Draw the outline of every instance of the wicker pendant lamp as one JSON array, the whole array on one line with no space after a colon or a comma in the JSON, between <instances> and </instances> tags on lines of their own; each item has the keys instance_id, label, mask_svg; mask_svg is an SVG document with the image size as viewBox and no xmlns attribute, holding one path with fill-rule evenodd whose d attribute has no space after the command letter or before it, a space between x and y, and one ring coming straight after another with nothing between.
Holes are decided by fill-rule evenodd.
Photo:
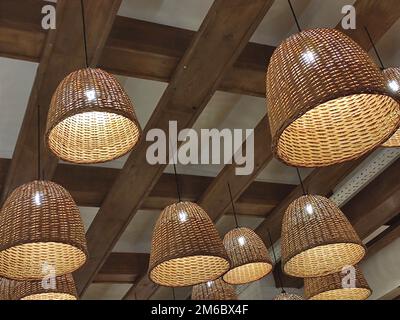
<instances>
[{"instance_id":1,"label":"wicker pendant lamp","mask_svg":"<svg viewBox=\"0 0 400 320\"><path fill-rule=\"evenodd\" d=\"M383 73L388 87L389 93L393 94L393 96L398 102L400 105L400 68L388 68L384 70L383 69ZM400 147L400 129L398 129L392 137L382 145L385 147L392 147L390 148Z\"/></svg>"},{"instance_id":2,"label":"wicker pendant lamp","mask_svg":"<svg viewBox=\"0 0 400 320\"><path fill-rule=\"evenodd\" d=\"M141 134L141 129L134 111L133 105L129 97L115 77L102 70L89 68L86 49L86 68L71 73L61 82L52 98L49 111L46 134L46 141L49 148L58 158L68 162L86 164L107 162L120 157L131 151L138 142ZM86 35L84 17L84 12L82 12L84 31L84 39L86 48Z\"/></svg>"},{"instance_id":3,"label":"wicker pendant lamp","mask_svg":"<svg viewBox=\"0 0 400 320\"><path fill-rule=\"evenodd\" d=\"M354 270L355 281L352 285L350 281L343 281L344 277L351 274L346 272L339 272L327 276L315 278L305 278L304 283L305 297L310 300L366 300L372 293L372 292L360 269L356 266Z\"/></svg>"},{"instance_id":4,"label":"wicker pendant lamp","mask_svg":"<svg viewBox=\"0 0 400 320\"><path fill-rule=\"evenodd\" d=\"M356 159L385 142L396 130L400 122L400 105L388 95L382 73L365 51L351 39L337 30L329 29L315 29L301 32L292 36L286 40L275 50L268 67L266 83L269 120L273 139L272 148L276 157L287 164L298 167L323 167Z\"/></svg>"},{"instance_id":5,"label":"wicker pendant lamp","mask_svg":"<svg viewBox=\"0 0 400 320\"><path fill-rule=\"evenodd\" d=\"M223 280L228 283L236 285L248 283L259 280L269 274L272 270L272 263L267 249L261 238L252 230L248 228L239 227L237 216L229 183L228 184L228 188L236 226L236 228L227 233L224 238L223 241L226 251L231 262L231 269L223 276Z\"/></svg>"},{"instance_id":6,"label":"wicker pendant lamp","mask_svg":"<svg viewBox=\"0 0 400 320\"><path fill-rule=\"evenodd\" d=\"M71 273L79 268L85 263L87 256L85 233L79 210L69 193L62 187L50 181L34 181L21 186L14 190L5 202L0 214L0 275L7 278L18 280L37 280L43 278L43 266L47 264L55 268L56 276Z\"/></svg>"},{"instance_id":7,"label":"wicker pendant lamp","mask_svg":"<svg viewBox=\"0 0 400 320\"><path fill-rule=\"evenodd\" d=\"M198 285L193 287L192 292L191 299L194 300L237 300L238 298L234 287L226 282L221 278Z\"/></svg>"},{"instance_id":8,"label":"wicker pendant lamp","mask_svg":"<svg viewBox=\"0 0 400 320\"><path fill-rule=\"evenodd\" d=\"M305 300L304 298L300 296L295 294L290 294L285 292L276 296L273 300Z\"/></svg>"},{"instance_id":9,"label":"wicker pendant lamp","mask_svg":"<svg viewBox=\"0 0 400 320\"><path fill-rule=\"evenodd\" d=\"M24 281L4 280L9 282L7 286L7 300L77 300L78 296L76 290L74 281L71 274L56 277L53 281L50 278L47 282L42 280L34 281Z\"/></svg>"},{"instance_id":10,"label":"wicker pendant lamp","mask_svg":"<svg viewBox=\"0 0 400 320\"><path fill-rule=\"evenodd\" d=\"M302 278L323 276L329 274L340 271L344 266L353 265L359 262L365 256L365 248L357 234L346 217L334 203L328 199L320 196L310 195L305 195L290 204L283 218L281 237L282 255L282 264L284 272L289 275Z\"/></svg>"},{"instance_id":11,"label":"wicker pendant lamp","mask_svg":"<svg viewBox=\"0 0 400 320\"><path fill-rule=\"evenodd\" d=\"M215 280L221 277L230 267L230 263L221 239L215 227L210 218L207 214L201 207L194 203L181 201L178 177L174 162L174 169L175 173L178 202L167 207L163 210L156 224L153 232L149 266L149 278L156 284L169 287L178 287L191 286Z\"/></svg>"}]
</instances>

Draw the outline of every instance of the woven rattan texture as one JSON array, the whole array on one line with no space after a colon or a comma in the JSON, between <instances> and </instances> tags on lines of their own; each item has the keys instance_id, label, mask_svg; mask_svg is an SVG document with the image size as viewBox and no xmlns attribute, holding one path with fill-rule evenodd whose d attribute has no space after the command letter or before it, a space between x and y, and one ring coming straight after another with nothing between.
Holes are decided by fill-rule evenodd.
<instances>
[{"instance_id":1,"label":"woven rattan texture","mask_svg":"<svg viewBox=\"0 0 400 320\"><path fill-rule=\"evenodd\" d=\"M131 100L114 76L99 69L82 69L68 75L59 85L52 99L48 116L46 135L46 140L49 147L56 156L63 160L74 163L99 163L109 161L120 157L132 150L139 140L141 131Z\"/></svg>"},{"instance_id":2,"label":"woven rattan texture","mask_svg":"<svg viewBox=\"0 0 400 320\"><path fill-rule=\"evenodd\" d=\"M192 294L191 296L192 300L236 300L238 299L237 295L233 286L227 283L220 278L214 281L209 281L209 282L194 286L192 290Z\"/></svg>"},{"instance_id":3,"label":"woven rattan texture","mask_svg":"<svg viewBox=\"0 0 400 320\"><path fill-rule=\"evenodd\" d=\"M35 181L24 185L14 190L5 203L0 213L0 275L14 280L35 280L43 278L44 268L49 267L55 268L56 275L71 273L83 265L86 260L87 252L84 228L79 211L70 194L62 187L52 182L46 181Z\"/></svg>"},{"instance_id":4,"label":"woven rattan texture","mask_svg":"<svg viewBox=\"0 0 400 320\"><path fill-rule=\"evenodd\" d=\"M400 68L398 67L396 68L389 68L384 70L383 72L385 79L386 82L388 86L389 93L393 94L393 96L400 104ZM384 143L383 147L400 147L400 129L396 131L396 132L388 141Z\"/></svg>"},{"instance_id":5,"label":"woven rattan texture","mask_svg":"<svg viewBox=\"0 0 400 320\"><path fill-rule=\"evenodd\" d=\"M272 263L267 248L262 240L253 230L246 228L236 228L225 235L223 242L229 258L231 262L231 269L222 278L228 283L238 285L256 281L268 275L272 270Z\"/></svg>"},{"instance_id":6,"label":"woven rattan texture","mask_svg":"<svg viewBox=\"0 0 400 320\"><path fill-rule=\"evenodd\" d=\"M196 204L188 202L181 202L167 207L162 212L155 226L153 233L150 260L150 271L149 276L152 281L160 285L172 287L178 287L195 285L219 278L229 269L230 265L225 249L217 231L211 220L205 211Z\"/></svg>"},{"instance_id":7,"label":"woven rattan texture","mask_svg":"<svg viewBox=\"0 0 400 320\"><path fill-rule=\"evenodd\" d=\"M372 292L360 269L356 265L355 270L355 286L351 285L351 281L347 281L344 277L352 274L344 271L344 273L340 272L332 274L327 276L315 278L308 278L304 280L304 289L306 298L312 300L365 300L370 296Z\"/></svg>"},{"instance_id":8,"label":"woven rattan texture","mask_svg":"<svg viewBox=\"0 0 400 320\"><path fill-rule=\"evenodd\" d=\"M294 35L285 41L275 50L268 68L266 85L267 89L268 111L273 141L273 150L276 157L288 164L300 167L322 167L357 158L386 141L394 132L400 121L400 107L388 94L382 73L365 51L348 37L336 30L324 29L313 29Z\"/></svg>"},{"instance_id":9,"label":"woven rattan texture","mask_svg":"<svg viewBox=\"0 0 400 320\"><path fill-rule=\"evenodd\" d=\"M286 211L283 219L281 239L282 253L282 260L283 270L290 275L304 278L321 276L340 271L344 266L353 265L359 262L365 256L365 248L357 234L346 217L334 203L328 199L320 196L308 195L295 200Z\"/></svg>"},{"instance_id":10,"label":"woven rattan texture","mask_svg":"<svg viewBox=\"0 0 400 320\"><path fill-rule=\"evenodd\" d=\"M295 294L282 293L278 295L273 299L276 300L304 300L304 298L300 296Z\"/></svg>"}]
</instances>

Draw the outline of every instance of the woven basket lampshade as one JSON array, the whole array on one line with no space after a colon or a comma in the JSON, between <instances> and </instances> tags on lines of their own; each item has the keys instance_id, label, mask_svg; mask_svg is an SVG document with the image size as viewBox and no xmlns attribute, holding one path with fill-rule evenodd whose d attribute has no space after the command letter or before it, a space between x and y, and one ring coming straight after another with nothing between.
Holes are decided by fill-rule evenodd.
<instances>
[{"instance_id":1,"label":"woven basket lampshade","mask_svg":"<svg viewBox=\"0 0 400 320\"><path fill-rule=\"evenodd\" d=\"M304 298L300 296L295 294L290 294L285 292L278 295L273 299L276 300L305 300Z\"/></svg>"},{"instance_id":2,"label":"woven basket lampshade","mask_svg":"<svg viewBox=\"0 0 400 320\"><path fill-rule=\"evenodd\" d=\"M150 258L149 276L152 281L159 285L171 287L179 287L190 286L199 284L214 280L222 276L231 266L222 242L216 229L211 220L205 211L195 203L187 202L180 202L172 205L165 208L156 223L153 233Z\"/></svg>"},{"instance_id":3,"label":"woven basket lampshade","mask_svg":"<svg viewBox=\"0 0 400 320\"><path fill-rule=\"evenodd\" d=\"M284 272L289 275L302 278L323 276L329 274L340 271L344 266L353 265L359 262L365 255L365 248L357 234L346 217L334 203L328 199L320 196L308 195L295 200L288 208L283 218L281 238L282 264Z\"/></svg>"},{"instance_id":4,"label":"woven basket lampshade","mask_svg":"<svg viewBox=\"0 0 400 320\"><path fill-rule=\"evenodd\" d=\"M261 238L252 230L247 228L236 228L225 235L223 242L228 255L231 261L231 269L222 278L228 283L238 285L256 281L268 275L272 270L272 263L267 249Z\"/></svg>"},{"instance_id":5,"label":"woven basket lampshade","mask_svg":"<svg viewBox=\"0 0 400 320\"><path fill-rule=\"evenodd\" d=\"M393 94L393 96L400 104L400 68L388 68L383 71L383 72L388 88L390 94ZM384 147L400 147L400 129L396 131L396 132L388 141L383 144Z\"/></svg>"},{"instance_id":6,"label":"woven basket lampshade","mask_svg":"<svg viewBox=\"0 0 400 320\"><path fill-rule=\"evenodd\" d=\"M238 298L234 287L224 281L221 278L214 281L209 281L206 283L200 284L193 287L191 296L192 300L237 300Z\"/></svg>"},{"instance_id":7,"label":"woven basket lampshade","mask_svg":"<svg viewBox=\"0 0 400 320\"><path fill-rule=\"evenodd\" d=\"M269 120L273 139L272 148L276 157L289 165L300 167L322 167L356 159L384 142L394 133L400 122L400 107L388 94L382 73L365 51L351 39L337 30L325 29L312 29L292 36L283 42L274 52L268 69L266 82Z\"/></svg>"},{"instance_id":8,"label":"woven basket lampshade","mask_svg":"<svg viewBox=\"0 0 400 320\"><path fill-rule=\"evenodd\" d=\"M78 298L73 278L71 274L61 276L57 277L53 280L49 279L48 280L26 281L19 281L3 279L1 280L6 282L6 286L2 286L2 291L3 288L7 298L6 300L77 300Z\"/></svg>"},{"instance_id":9,"label":"woven basket lampshade","mask_svg":"<svg viewBox=\"0 0 400 320\"><path fill-rule=\"evenodd\" d=\"M304 279L304 289L306 298L310 300L366 300L372 293L372 292L360 269L356 265L355 270L355 278L353 283L343 280L347 273L340 272L322 277Z\"/></svg>"},{"instance_id":10,"label":"woven basket lampshade","mask_svg":"<svg viewBox=\"0 0 400 320\"><path fill-rule=\"evenodd\" d=\"M133 105L129 97L114 76L100 69L87 68L76 71L70 74L61 82L53 96L49 110L46 134L46 141L49 148L58 158L68 162L85 164L106 162L120 157L132 150L139 140L141 133L141 129L134 111Z\"/></svg>"},{"instance_id":11,"label":"woven basket lampshade","mask_svg":"<svg viewBox=\"0 0 400 320\"><path fill-rule=\"evenodd\" d=\"M46 181L35 181L19 187L13 191L6 201L0 213L0 275L7 278L17 280L38 280L43 278L43 268L48 265L54 268L57 276L71 273L79 268L85 263L87 256L86 242L84 228L78 208L69 193L62 187L52 182Z\"/></svg>"}]
</instances>

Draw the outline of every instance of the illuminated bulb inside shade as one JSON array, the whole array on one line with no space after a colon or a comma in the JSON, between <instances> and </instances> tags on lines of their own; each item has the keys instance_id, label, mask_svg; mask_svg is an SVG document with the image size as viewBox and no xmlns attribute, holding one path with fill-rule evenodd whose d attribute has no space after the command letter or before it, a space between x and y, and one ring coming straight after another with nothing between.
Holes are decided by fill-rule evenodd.
<instances>
[{"instance_id":1,"label":"illuminated bulb inside shade","mask_svg":"<svg viewBox=\"0 0 400 320\"><path fill-rule=\"evenodd\" d=\"M311 51L306 51L306 52L302 54L303 59L306 63L310 64L315 62L316 58L315 59L315 54Z\"/></svg>"},{"instance_id":2,"label":"illuminated bulb inside shade","mask_svg":"<svg viewBox=\"0 0 400 320\"><path fill-rule=\"evenodd\" d=\"M400 86L398 82L395 80L391 80L388 85L389 85L389 87L392 91L396 93L397 92L400 90Z\"/></svg>"},{"instance_id":3,"label":"illuminated bulb inside shade","mask_svg":"<svg viewBox=\"0 0 400 320\"><path fill-rule=\"evenodd\" d=\"M42 193L38 191L38 192L35 193L33 200L35 204L35 205L40 206L42 205Z\"/></svg>"},{"instance_id":4,"label":"illuminated bulb inside shade","mask_svg":"<svg viewBox=\"0 0 400 320\"><path fill-rule=\"evenodd\" d=\"M238 238L238 242L240 246L244 246L246 242L246 239L242 236Z\"/></svg>"},{"instance_id":5,"label":"illuminated bulb inside shade","mask_svg":"<svg viewBox=\"0 0 400 320\"><path fill-rule=\"evenodd\" d=\"M89 90L85 92L86 98L87 96L88 101L92 101L96 98L96 94L95 90Z\"/></svg>"},{"instance_id":6,"label":"illuminated bulb inside shade","mask_svg":"<svg viewBox=\"0 0 400 320\"><path fill-rule=\"evenodd\" d=\"M310 215L312 215L314 212L314 210L311 204L307 204L305 207L306 212Z\"/></svg>"},{"instance_id":7,"label":"illuminated bulb inside shade","mask_svg":"<svg viewBox=\"0 0 400 320\"><path fill-rule=\"evenodd\" d=\"M188 217L186 212L182 211L181 210L178 214L179 221L183 223L184 222L186 222Z\"/></svg>"},{"instance_id":8,"label":"illuminated bulb inside shade","mask_svg":"<svg viewBox=\"0 0 400 320\"><path fill-rule=\"evenodd\" d=\"M208 280L207 285L209 288L213 285L213 281L209 281Z\"/></svg>"}]
</instances>

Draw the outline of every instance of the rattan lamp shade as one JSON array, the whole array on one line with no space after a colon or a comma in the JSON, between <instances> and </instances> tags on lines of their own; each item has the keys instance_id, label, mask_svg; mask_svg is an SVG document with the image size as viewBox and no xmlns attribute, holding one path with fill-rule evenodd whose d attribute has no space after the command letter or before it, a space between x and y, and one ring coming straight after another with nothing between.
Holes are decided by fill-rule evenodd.
<instances>
[{"instance_id":1,"label":"rattan lamp shade","mask_svg":"<svg viewBox=\"0 0 400 320\"><path fill-rule=\"evenodd\" d=\"M252 230L247 228L236 228L225 235L223 242L229 258L231 262L231 268L223 277L224 281L231 284L239 285L259 280L269 274L272 270L272 263L267 249L261 238Z\"/></svg>"},{"instance_id":2,"label":"rattan lamp shade","mask_svg":"<svg viewBox=\"0 0 400 320\"><path fill-rule=\"evenodd\" d=\"M305 297L310 300L365 300L372 294L372 290L370 288L361 271L358 267L355 267L355 285L353 285L349 282L345 281L345 287L343 284L343 277L347 274L341 272L335 273L327 276L315 278L308 278L304 280Z\"/></svg>"},{"instance_id":3,"label":"rattan lamp shade","mask_svg":"<svg viewBox=\"0 0 400 320\"><path fill-rule=\"evenodd\" d=\"M394 133L400 121L400 107L388 94L382 73L365 51L351 39L337 30L325 29L315 29L299 33L286 40L275 50L268 68L266 84L268 105L268 112L273 141L273 152L277 158L290 165L300 167L321 167L339 163L357 158L380 145Z\"/></svg>"},{"instance_id":4,"label":"rattan lamp shade","mask_svg":"<svg viewBox=\"0 0 400 320\"><path fill-rule=\"evenodd\" d=\"M294 294L284 293L282 293L278 295L273 299L276 300L304 300L304 298L298 295Z\"/></svg>"},{"instance_id":5,"label":"rattan lamp shade","mask_svg":"<svg viewBox=\"0 0 400 320\"><path fill-rule=\"evenodd\" d=\"M388 88L390 94L393 94L393 96L400 104L400 68L388 68L383 71L383 72ZM396 131L396 132L388 141L383 144L384 147L400 147L400 129Z\"/></svg>"},{"instance_id":6,"label":"rattan lamp shade","mask_svg":"<svg viewBox=\"0 0 400 320\"><path fill-rule=\"evenodd\" d=\"M46 141L50 150L59 158L68 162L85 164L106 162L120 157L132 150L140 138L141 130L135 114L133 105L129 97L114 76L100 69L87 68L79 70L70 74L61 82L53 96L49 110L46 134Z\"/></svg>"},{"instance_id":7,"label":"rattan lamp shade","mask_svg":"<svg viewBox=\"0 0 400 320\"><path fill-rule=\"evenodd\" d=\"M233 286L227 283L221 278L214 281L209 281L206 283L201 284L193 287L191 296L192 300L236 300L238 299L237 295Z\"/></svg>"},{"instance_id":8,"label":"rattan lamp shade","mask_svg":"<svg viewBox=\"0 0 400 320\"><path fill-rule=\"evenodd\" d=\"M50 279L44 283L42 283L42 280L38 281L13 281L14 283L10 295L10 300L77 300L77 294L75 284L73 278L71 274L67 274L62 276L56 277L53 284Z\"/></svg>"},{"instance_id":9,"label":"rattan lamp shade","mask_svg":"<svg viewBox=\"0 0 400 320\"><path fill-rule=\"evenodd\" d=\"M217 231L211 220L205 211L195 203L187 202L180 202L166 207L161 214L155 226L153 233L150 260L150 267L149 276L152 281L159 285L171 287L179 287L196 285L219 278L229 269L230 265L225 249Z\"/></svg>"},{"instance_id":10,"label":"rattan lamp shade","mask_svg":"<svg viewBox=\"0 0 400 320\"><path fill-rule=\"evenodd\" d=\"M54 267L57 276L70 273L76 270L84 264L87 256L87 252L84 228L78 208L69 193L62 187L52 182L46 181L35 181L24 185L14 190L5 203L0 213L0 275L10 279L21 280L37 280L43 278L43 268L44 264Z\"/></svg>"},{"instance_id":11,"label":"rattan lamp shade","mask_svg":"<svg viewBox=\"0 0 400 320\"><path fill-rule=\"evenodd\" d=\"M308 195L296 200L290 205L285 213L283 220L281 237L282 255L282 264L284 272L292 276L303 278L321 276L340 271L344 266L353 265L359 262L365 256L365 248L357 234L346 217L334 203L328 199L320 196Z\"/></svg>"}]
</instances>

